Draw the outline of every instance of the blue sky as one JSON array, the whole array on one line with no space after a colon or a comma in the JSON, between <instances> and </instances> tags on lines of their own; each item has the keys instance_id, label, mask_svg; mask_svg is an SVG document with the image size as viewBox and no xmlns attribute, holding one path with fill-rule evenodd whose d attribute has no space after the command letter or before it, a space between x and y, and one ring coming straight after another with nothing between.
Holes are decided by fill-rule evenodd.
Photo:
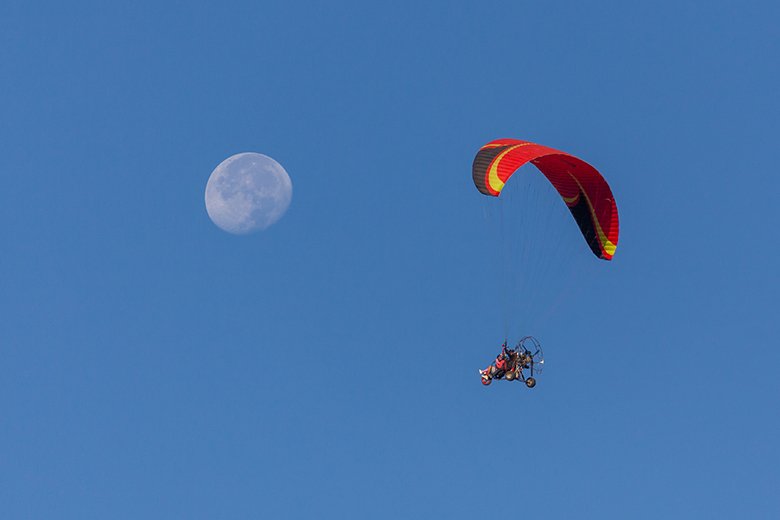
<instances>
[{"instance_id":1,"label":"blue sky","mask_svg":"<svg viewBox=\"0 0 780 520\"><path fill-rule=\"evenodd\" d=\"M776 2L708 2L341 3L289 2L48 3L6 2L0 9L0 155L2 236L0 310L0 499L5 518L470 518L505 510L545 518L734 518L775 518L780 511L777 316L778 281L775 152L780 116ZM475 372L495 355L505 331L495 313L503 285L484 276L496 253L483 217L485 202L469 178L472 158L481 144L498 137L523 138L565 150L591 162L608 178L621 215L621 242L613 263L598 263L581 243L577 288L529 332L544 341L548 367L534 391L506 383L483 389ZM263 152L283 164L293 180L294 197L286 217L264 233L241 237L227 235L209 221L202 198L208 175L226 156L245 151ZM568 234L574 225L564 213L550 228Z\"/></svg>"}]
</instances>

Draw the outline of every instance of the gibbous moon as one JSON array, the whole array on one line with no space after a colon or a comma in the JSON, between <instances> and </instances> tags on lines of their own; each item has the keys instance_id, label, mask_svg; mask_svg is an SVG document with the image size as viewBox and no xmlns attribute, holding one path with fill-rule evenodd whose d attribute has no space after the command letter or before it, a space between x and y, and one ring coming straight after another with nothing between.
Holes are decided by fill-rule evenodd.
<instances>
[{"instance_id":1,"label":"gibbous moon","mask_svg":"<svg viewBox=\"0 0 780 520\"><path fill-rule=\"evenodd\" d=\"M290 204L292 196L292 183L290 177L281 165L271 158L261 154L249 152L233 155L218 165L211 174L207 183L205 194L205 202L208 215L219 228L232 234L247 234L268 228L283 216Z\"/></svg>"}]
</instances>

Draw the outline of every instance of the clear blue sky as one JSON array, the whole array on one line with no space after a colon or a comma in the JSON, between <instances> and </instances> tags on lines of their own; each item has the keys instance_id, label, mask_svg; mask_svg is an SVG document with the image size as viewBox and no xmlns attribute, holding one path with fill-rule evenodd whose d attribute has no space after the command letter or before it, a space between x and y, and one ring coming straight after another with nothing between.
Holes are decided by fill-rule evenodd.
<instances>
[{"instance_id":1,"label":"clear blue sky","mask_svg":"<svg viewBox=\"0 0 780 520\"><path fill-rule=\"evenodd\" d=\"M544 518L777 518L780 513L778 294L777 138L780 134L778 2L224 2L40 3L11 1L0 6L0 238L0 516L11 519L266 518L472 518L495 514ZM480 266L491 264L482 216L484 201L472 186L470 166L479 145L498 137L523 138L565 150L594 163L610 181L621 213L621 240L613 263L603 265L535 331L546 347L548 367L535 390L505 383L482 388L475 370L493 357L504 333L494 316L501 283L485 284ZM228 236L209 221L202 199L208 174L224 158L244 150L268 154L287 168L296 190L287 216L263 234Z\"/></svg>"}]
</instances>

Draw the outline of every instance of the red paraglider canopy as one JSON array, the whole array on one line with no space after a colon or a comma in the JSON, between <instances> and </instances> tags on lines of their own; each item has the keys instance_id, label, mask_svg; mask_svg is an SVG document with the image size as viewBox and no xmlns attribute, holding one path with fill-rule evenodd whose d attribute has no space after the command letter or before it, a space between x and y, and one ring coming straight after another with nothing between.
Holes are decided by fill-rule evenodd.
<instances>
[{"instance_id":1,"label":"red paraglider canopy","mask_svg":"<svg viewBox=\"0 0 780 520\"><path fill-rule=\"evenodd\" d=\"M529 162L535 165L557 190L571 212L590 248L597 257L607 260L612 258L617 246L619 225L617 208L610 187L596 169L579 158L558 150L530 142L513 139L498 139L483 146L474 159L472 171L474 183L479 191L486 195L498 197L507 181L520 167Z\"/></svg>"}]
</instances>

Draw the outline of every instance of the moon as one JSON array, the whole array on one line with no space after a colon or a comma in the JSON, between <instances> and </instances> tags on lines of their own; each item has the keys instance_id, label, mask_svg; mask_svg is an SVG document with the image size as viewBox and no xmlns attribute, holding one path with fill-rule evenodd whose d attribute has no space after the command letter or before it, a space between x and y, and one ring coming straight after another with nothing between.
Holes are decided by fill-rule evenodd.
<instances>
[{"instance_id":1,"label":"moon","mask_svg":"<svg viewBox=\"0 0 780 520\"><path fill-rule=\"evenodd\" d=\"M207 213L216 226L229 233L243 235L267 229L281 218L289 207L292 197L292 183L288 174L280 164L268 156L252 152L235 154L221 162L212 172L207 183L205 193L205 202Z\"/></svg>"}]
</instances>

